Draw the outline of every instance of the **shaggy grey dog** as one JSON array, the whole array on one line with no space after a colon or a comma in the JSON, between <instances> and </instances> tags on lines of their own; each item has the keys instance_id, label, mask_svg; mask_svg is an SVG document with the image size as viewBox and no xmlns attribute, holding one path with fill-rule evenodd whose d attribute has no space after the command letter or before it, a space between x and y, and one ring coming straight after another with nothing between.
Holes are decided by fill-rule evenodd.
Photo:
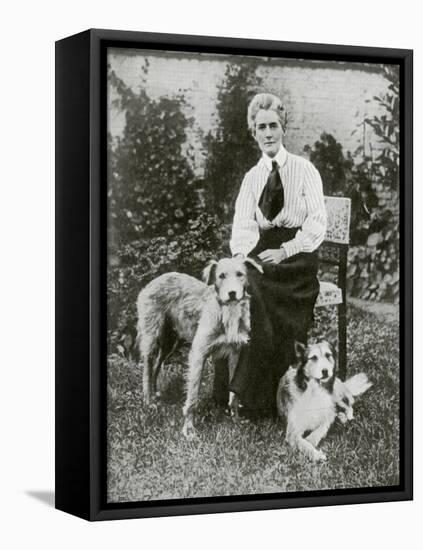
<instances>
[{"instance_id":1,"label":"shaggy grey dog","mask_svg":"<svg viewBox=\"0 0 423 550\"><path fill-rule=\"evenodd\" d=\"M183 410L185 418L183 432L186 437L194 436L193 412L198 400L200 381L205 360L211 355L227 357L230 379L237 363L241 346L248 343L250 328L250 298L248 294L248 265L262 272L262 267L249 258L235 257L211 262L204 271L204 283L186 274L173 272L159 276L146 286L140 293L137 300L138 318L138 337L140 353L143 363L143 390L145 403L149 404L157 389L157 378L164 360L170 356L182 341L192 343L189 359L189 367L187 375L187 395ZM235 396L230 394L229 405L234 412L237 407Z\"/></svg>"}]
</instances>

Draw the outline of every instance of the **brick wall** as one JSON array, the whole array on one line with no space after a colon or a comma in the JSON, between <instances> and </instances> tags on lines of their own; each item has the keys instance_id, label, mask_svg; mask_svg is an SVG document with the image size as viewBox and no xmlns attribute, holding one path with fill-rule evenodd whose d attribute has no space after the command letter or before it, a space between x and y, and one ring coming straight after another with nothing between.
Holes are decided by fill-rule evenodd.
<instances>
[{"instance_id":1,"label":"brick wall","mask_svg":"<svg viewBox=\"0 0 423 550\"><path fill-rule=\"evenodd\" d=\"M289 122L286 138L286 146L293 152L301 154L305 145L312 145L320 136L322 132L330 133L342 144L344 149L354 152L363 139L362 130L357 128L365 117L377 114L378 110L375 102L368 102L372 97L386 91L387 85L377 66L372 70L360 70L361 65L333 63L331 68L327 63L324 67L299 64L287 67L263 67L259 72L269 89L282 97L288 108Z\"/></svg>"},{"instance_id":2,"label":"brick wall","mask_svg":"<svg viewBox=\"0 0 423 550\"><path fill-rule=\"evenodd\" d=\"M352 63L264 59L258 70L258 75L263 78L263 88L282 97L288 108L289 121L284 145L292 152L303 155L305 145L313 145L323 132L331 133L342 145L345 151L354 152L364 141L367 152L371 141L374 148L377 144L367 126L365 137L361 125L365 117L379 114L377 103L372 100L373 96L384 94L387 90L388 83L381 74L379 65ZM109 56L109 63L116 74L135 90L145 85L151 98L182 92L190 106L188 114L194 118L194 127L188 136L196 151L194 168L198 176L202 175L204 157L197 131L206 133L217 125L214 116L218 87L222 80L229 57L221 55L178 55L162 53L140 52L128 56L128 51L115 49ZM112 90L109 96L109 129L113 135L120 135L125 124L124 116L112 106L113 94ZM398 208L398 196L381 191L380 198L394 209ZM149 63L147 78L140 71L146 59Z\"/></svg>"}]
</instances>

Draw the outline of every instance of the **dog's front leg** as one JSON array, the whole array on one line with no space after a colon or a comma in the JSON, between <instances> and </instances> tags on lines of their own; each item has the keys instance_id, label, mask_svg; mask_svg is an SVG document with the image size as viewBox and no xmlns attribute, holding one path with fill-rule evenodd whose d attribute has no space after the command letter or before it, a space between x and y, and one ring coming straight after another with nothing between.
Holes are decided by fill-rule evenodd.
<instances>
[{"instance_id":1,"label":"dog's front leg","mask_svg":"<svg viewBox=\"0 0 423 550\"><path fill-rule=\"evenodd\" d=\"M183 435L188 439L192 438L195 434L195 429L193 421L194 415L194 410L198 402L201 378L203 367L208 354L208 348L207 341L199 338L194 338L189 358L189 368L187 378L187 394L185 404L183 408L184 421L183 430Z\"/></svg>"},{"instance_id":2,"label":"dog's front leg","mask_svg":"<svg viewBox=\"0 0 423 550\"><path fill-rule=\"evenodd\" d=\"M314 461L322 461L326 460L326 455L321 451L316 449L308 440L303 438L301 433L300 433L289 423L288 423L286 436L286 440L288 444L295 448L299 450L309 458Z\"/></svg>"},{"instance_id":3,"label":"dog's front leg","mask_svg":"<svg viewBox=\"0 0 423 550\"><path fill-rule=\"evenodd\" d=\"M151 355L146 354L144 359L143 366L143 394L144 402L148 407L151 403L152 395L153 394L152 387L153 359Z\"/></svg>"},{"instance_id":4,"label":"dog's front leg","mask_svg":"<svg viewBox=\"0 0 423 550\"><path fill-rule=\"evenodd\" d=\"M144 401L146 405L151 405L152 400L156 397L156 387L157 373L159 372L162 361L162 352L160 348L157 352L157 356L153 359L151 355L146 355L144 360L143 375L143 389Z\"/></svg>"},{"instance_id":5,"label":"dog's front leg","mask_svg":"<svg viewBox=\"0 0 423 550\"><path fill-rule=\"evenodd\" d=\"M143 397L145 405L150 405L151 391L151 370L152 370L150 357L149 359L148 355L144 360L143 365Z\"/></svg>"},{"instance_id":6,"label":"dog's front leg","mask_svg":"<svg viewBox=\"0 0 423 550\"><path fill-rule=\"evenodd\" d=\"M315 447L317 447L320 442L326 435L330 427L333 422L334 418L327 420L320 425L317 429L312 432L305 438L309 443Z\"/></svg>"},{"instance_id":7,"label":"dog's front leg","mask_svg":"<svg viewBox=\"0 0 423 550\"><path fill-rule=\"evenodd\" d=\"M333 399L337 413L336 416L343 425L354 418L353 409L352 404L354 403L354 399L352 394L348 388L347 385L337 378L335 379Z\"/></svg>"},{"instance_id":8,"label":"dog's front leg","mask_svg":"<svg viewBox=\"0 0 423 550\"><path fill-rule=\"evenodd\" d=\"M232 392L229 392L229 400L228 404L230 412L231 415L233 419L237 421L239 418L239 400L236 394Z\"/></svg>"},{"instance_id":9,"label":"dog's front leg","mask_svg":"<svg viewBox=\"0 0 423 550\"><path fill-rule=\"evenodd\" d=\"M231 416L236 420L240 419L239 418L239 401L238 396L234 393L230 391L229 394L229 400L228 404ZM233 351L229 354L228 359L229 381L230 384L232 382L233 378L239 359L240 355L238 351Z\"/></svg>"},{"instance_id":10,"label":"dog's front leg","mask_svg":"<svg viewBox=\"0 0 423 550\"><path fill-rule=\"evenodd\" d=\"M337 411L336 416L339 421L343 424L347 424L346 423L354 418L354 415L352 406L349 406L344 403L346 402L340 401L336 401L335 404Z\"/></svg>"}]
</instances>

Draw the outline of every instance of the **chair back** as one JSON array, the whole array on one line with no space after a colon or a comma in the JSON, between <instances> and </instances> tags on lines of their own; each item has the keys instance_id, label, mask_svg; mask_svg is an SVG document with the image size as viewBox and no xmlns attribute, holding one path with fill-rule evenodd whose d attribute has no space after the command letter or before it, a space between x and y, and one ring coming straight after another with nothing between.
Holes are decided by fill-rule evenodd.
<instances>
[{"instance_id":1,"label":"chair back","mask_svg":"<svg viewBox=\"0 0 423 550\"><path fill-rule=\"evenodd\" d=\"M351 216L351 199L343 197L333 197L325 196L325 203L327 215L327 229L324 241L330 243L349 245L350 224Z\"/></svg>"}]
</instances>

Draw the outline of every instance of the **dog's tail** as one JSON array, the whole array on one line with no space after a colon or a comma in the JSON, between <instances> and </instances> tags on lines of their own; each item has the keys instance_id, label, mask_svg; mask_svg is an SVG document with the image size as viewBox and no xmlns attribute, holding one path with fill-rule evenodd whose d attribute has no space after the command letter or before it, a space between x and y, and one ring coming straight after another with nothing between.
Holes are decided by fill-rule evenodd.
<instances>
[{"instance_id":1,"label":"dog's tail","mask_svg":"<svg viewBox=\"0 0 423 550\"><path fill-rule=\"evenodd\" d=\"M360 373L353 376L346 380L344 384L354 397L362 395L365 392L374 384L370 381L365 373Z\"/></svg>"}]
</instances>

